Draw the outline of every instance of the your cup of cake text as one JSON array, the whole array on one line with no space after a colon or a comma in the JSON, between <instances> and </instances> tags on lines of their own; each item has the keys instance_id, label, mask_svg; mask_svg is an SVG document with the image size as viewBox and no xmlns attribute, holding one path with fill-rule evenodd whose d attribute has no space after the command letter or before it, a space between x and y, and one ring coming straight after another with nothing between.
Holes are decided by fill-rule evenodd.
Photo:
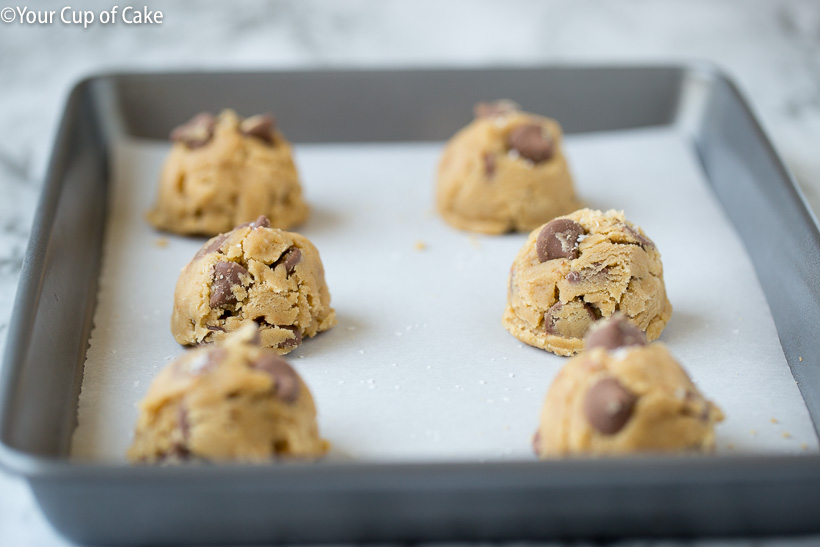
<instances>
[{"instance_id":1,"label":"your cup of cake text","mask_svg":"<svg viewBox=\"0 0 820 547\"><path fill-rule=\"evenodd\" d=\"M0 10L0 21L7 24L14 23L22 25L51 25L55 24L75 26L85 28L97 24L107 25L120 23L127 25L162 25L164 14L158 10L153 10L146 6L133 6L129 5L124 7L114 6L109 9L96 11L79 9L71 6L66 6L58 10L32 10L25 6L5 7Z\"/></svg>"}]
</instances>

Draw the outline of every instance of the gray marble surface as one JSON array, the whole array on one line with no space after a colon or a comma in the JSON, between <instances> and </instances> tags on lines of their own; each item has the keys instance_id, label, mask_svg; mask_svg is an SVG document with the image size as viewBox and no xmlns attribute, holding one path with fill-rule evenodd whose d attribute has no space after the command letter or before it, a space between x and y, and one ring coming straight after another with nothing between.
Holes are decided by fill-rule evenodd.
<instances>
[{"instance_id":1,"label":"gray marble surface","mask_svg":"<svg viewBox=\"0 0 820 547\"><path fill-rule=\"evenodd\" d=\"M109 70L170 70L180 68L281 68L526 65L553 62L661 62L704 59L717 63L738 80L799 182L814 212L820 212L820 4L817 0L694 0L458 1L433 0L244 2L163 2L146 0L145 6L165 13L160 25L92 24L88 29L78 25L0 23L0 165L0 351L4 345L14 294L55 126L71 85L86 74ZM57 545L65 543L44 522L23 482L0 472L0 545ZM112 1L84 0L75 4L76 9L98 12L118 4ZM59 10L69 3L23 2L30 10ZM820 544L820 537L790 540L799 545Z\"/></svg>"}]
</instances>

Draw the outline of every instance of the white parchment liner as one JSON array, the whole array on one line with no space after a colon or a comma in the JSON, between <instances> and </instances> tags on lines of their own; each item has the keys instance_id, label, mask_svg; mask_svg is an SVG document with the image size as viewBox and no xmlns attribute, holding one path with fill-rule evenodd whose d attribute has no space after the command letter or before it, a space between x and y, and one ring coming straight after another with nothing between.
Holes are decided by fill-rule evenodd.
<instances>
[{"instance_id":1,"label":"white parchment liner","mask_svg":"<svg viewBox=\"0 0 820 547\"><path fill-rule=\"evenodd\" d=\"M501 326L508 270L526 235L476 236L449 228L433 211L434 176L441 144L297 145L297 161L312 214L299 230L320 249L339 325L309 341L288 356L313 391L319 408L321 433L335 446L331 458L370 461L484 461L533 458L530 443L544 394L565 359L521 344ZM718 428L718 453L807 453L818 448L809 416L782 352L770 312L747 254L706 182L687 141L671 129L657 129L568 137L568 155L581 197L589 207L621 209L655 241L662 254L668 294L675 310L662 338L703 392L722 407L728 419ZM122 142L115 148L112 208L108 222L98 306L87 359L72 453L78 460L123 461L137 415L136 404L160 369L184 351L169 333L169 319L177 274L205 240L160 235L143 219L155 196L157 175L168 148L167 142Z\"/></svg>"}]
</instances>

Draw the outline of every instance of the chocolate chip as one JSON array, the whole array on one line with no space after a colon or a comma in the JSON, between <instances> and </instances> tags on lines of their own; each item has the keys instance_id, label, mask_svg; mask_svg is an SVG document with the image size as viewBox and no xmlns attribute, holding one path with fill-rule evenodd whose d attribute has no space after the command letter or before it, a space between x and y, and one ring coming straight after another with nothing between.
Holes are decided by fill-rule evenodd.
<instances>
[{"instance_id":1,"label":"chocolate chip","mask_svg":"<svg viewBox=\"0 0 820 547\"><path fill-rule=\"evenodd\" d=\"M222 327L218 326L209 325L206 327L208 331L215 332L226 332L226 329Z\"/></svg>"},{"instance_id":2,"label":"chocolate chip","mask_svg":"<svg viewBox=\"0 0 820 547\"><path fill-rule=\"evenodd\" d=\"M295 347L301 344L302 340L302 331L296 326L278 326L278 328L289 330L293 332L294 336L278 344L277 347L281 349L292 347Z\"/></svg>"},{"instance_id":3,"label":"chocolate chip","mask_svg":"<svg viewBox=\"0 0 820 547\"><path fill-rule=\"evenodd\" d=\"M654 242L641 234L635 229L628 225L624 224L623 226L625 231L629 234L643 247L649 247L654 248L655 246Z\"/></svg>"},{"instance_id":4,"label":"chocolate chip","mask_svg":"<svg viewBox=\"0 0 820 547\"><path fill-rule=\"evenodd\" d=\"M211 286L210 307L216 308L234 304L238 301L231 288L242 284L242 276L248 276L248 270L234 262L222 261L215 264Z\"/></svg>"},{"instance_id":5,"label":"chocolate chip","mask_svg":"<svg viewBox=\"0 0 820 547\"><path fill-rule=\"evenodd\" d=\"M270 222L268 218L264 215L260 215L257 219L248 225L253 229L261 227L270 227Z\"/></svg>"},{"instance_id":6,"label":"chocolate chip","mask_svg":"<svg viewBox=\"0 0 820 547\"><path fill-rule=\"evenodd\" d=\"M581 236L585 234L584 228L578 223L572 220L559 218L548 223L543 227L536 240L536 250L539 261L543 262L558 258L576 259L579 255L578 247Z\"/></svg>"},{"instance_id":7,"label":"chocolate chip","mask_svg":"<svg viewBox=\"0 0 820 547\"><path fill-rule=\"evenodd\" d=\"M474 114L475 118L485 118L500 117L519 111L520 107L516 102L504 99L491 102L479 102L474 105Z\"/></svg>"},{"instance_id":8,"label":"chocolate chip","mask_svg":"<svg viewBox=\"0 0 820 547\"><path fill-rule=\"evenodd\" d=\"M495 155L490 152L486 152L483 154L484 170L485 174L488 179L491 179L495 173L496 165Z\"/></svg>"},{"instance_id":9,"label":"chocolate chip","mask_svg":"<svg viewBox=\"0 0 820 547\"><path fill-rule=\"evenodd\" d=\"M645 333L627 319L622 315L619 314L610 318L595 325L590 331L585 341L585 345L586 349L591 349L597 347L601 347L607 350L612 350L627 346L640 345L645 345L647 341Z\"/></svg>"},{"instance_id":10,"label":"chocolate chip","mask_svg":"<svg viewBox=\"0 0 820 547\"><path fill-rule=\"evenodd\" d=\"M244 227L249 227L253 229L261 227L269 227L270 223L269 219L265 215L261 215L254 221L245 223L238 225L235 229L243 228Z\"/></svg>"},{"instance_id":11,"label":"chocolate chip","mask_svg":"<svg viewBox=\"0 0 820 547\"><path fill-rule=\"evenodd\" d=\"M596 315L592 306L580 300L576 299L565 304L560 302L555 303L545 314L545 329L548 334L569 338L582 338L592 324L596 319Z\"/></svg>"},{"instance_id":12,"label":"chocolate chip","mask_svg":"<svg viewBox=\"0 0 820 547\"><path fill-rule=\"evenodd\" d=\"M295 268L302 258L301 250L295 247L290 247L271 265L272 270L280 265L284 265L288 277L294 272Z\"/></svg>"},{"instance_id":13,"label":"chocolate chip","mask_svg":"<svg viewBox=\"0 0 820 547\"><path fill-rule=\"evenodd\" d=\"M269 374L274 379L274 392L279 398L288 403L292 403L297 400L300 390L300 386L298 376L292 367L283 359L277 356L269 354L265 354L252 363L251 367Z\"/></svg>"},{"instance_id":14,"label":"chocolate chip","mask_svg":"<svg viewBox=\"0 0 820 547\"><path fill-rule=\"evenodd\" d=\"M191 120L184 124L177 127L171 132L170 136L173 141L180 142L192 149L204 146L210 141L213 136L214 130L216 123L216 118L210 113L205 112L195 115Z\"/></svg>"},{"instance_id":15,"label":"chocolate chip","mask_svg":"<svg viewBox=\"0 0 820 547\"><path fill-rule=\"evenodd\" d=\"M588 421L596 430L605 435L611 435L620 431L629 420L633 412L637 397L623 386L617 379L609 377L600 380L589 389L584 399L584 412Z\"/></svg>"},{"instance_id":16,"label":"chocolate chip","mask_svg":"<svg viewBox=\"0 0 820 547\"><path fill-rule=\"evenodd\" d=\"M222 245L225 241L230 235L230 233L225 233L217 236L213 238L208 242L198 251L194 257L194 260L198 259L206 255L216 251L219 251Z\"/></svg>"},{"instance_id":17,"label":"chocolate chip","mask_svg":"<svg viewBox=\"0 0 820 547\"><path fill-rule=\"evenodd\" d=\"M567 281L572 284L578 284L585 281L604 282L608 280L608 275L612 268L607 266L596 271L593 269L585 269L583 272L579 271L570 271L566 276ZM598 263L592 265L597 267L595 269L600 268L600 263Z\"/></svg>"},{"instance_id":18,"label":"chocolate chip","mask_svg":"<svg viewBox=\"0 0 820 547\"><path fill-rule=\"evenodd\" d=\"M239 130L241 134L261 139L269 144L273 144L275 125L275 120L273 116L269 114L252 116L242 121L239 126Z\"/></svg>"},{"instance_id":19,"label":"chocolate chip","mask_svg":"<svg viewBox=\"0 0 820 547\"><path fill-rule=\"evenodd\" d=\"M581 272L574 271L570 271L569 275L568 273L566 277L566 278L569 283L576 284L581 282L582 281L582 277L580 273Z\"/></svg>"},{"instance_id":20,"label":"chocolate chip","mask_svg":"<svg viewBox=\"0 0 820 547\"><path fill-rule=\"evenodd\" d=\"M181 404L178 411L178 425L180 433L184 441L188 441L190 434L190 424L188 416L187 408L185 405Z\"/></svg>"},{"instance_id":21,"label":"chocolate chip","mask_svg":"<svg viewBox=\"0 0 820 547\"><path fill-rule=\"evenodd\" d=\"M554 155L554 143L552 139L539 124L531 123L516 127L507 135L507 145L509 149L514 150L522 157L536 164L542 162L549 160Z\"/></svg>"}]
</instances>

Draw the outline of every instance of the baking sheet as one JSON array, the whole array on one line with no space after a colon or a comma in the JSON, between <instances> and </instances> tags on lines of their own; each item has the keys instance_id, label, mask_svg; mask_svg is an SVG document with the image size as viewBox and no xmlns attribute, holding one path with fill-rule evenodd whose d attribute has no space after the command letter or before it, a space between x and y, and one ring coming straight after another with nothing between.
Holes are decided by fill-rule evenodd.
<instances>
[{"instance_id":1,"label":"baking sheet","mask_svg":"<svg viewBox=\"0 0 820 547\"><path fill-rule=\"evenodd\" d=\"M321 253L339 325L308 341L286 357L304 377L317 399L321 433L334 444L330 459L370 461L481 461L534 459L529 443L546 389L566 359L523 345L501 326L508 268L527 235L481 236L450 229L433 211L434 175L442 144L297 145L297 162L313 214L298 230L312 240ZM810 418L781 350L769 309L746 253L704 179L689 142L673 129L649 129L568 137L567 151L580 195L588 207L624 209L628 218L643 227L662 253L668 294L675 310L662 338L705 394L722 407L728 419L718 427L718 453L805 453L819 450ZM142 218L156 193L156 180L168 143L123 141L115 145L113 183L98 302L78 410L78 426L73 438L72 457L83 460L123 462L137 415L136 404L160 369L184 351L170 335L169 320L176 277L204 240L158 234Z\"/></svg>"}]
</instances>

